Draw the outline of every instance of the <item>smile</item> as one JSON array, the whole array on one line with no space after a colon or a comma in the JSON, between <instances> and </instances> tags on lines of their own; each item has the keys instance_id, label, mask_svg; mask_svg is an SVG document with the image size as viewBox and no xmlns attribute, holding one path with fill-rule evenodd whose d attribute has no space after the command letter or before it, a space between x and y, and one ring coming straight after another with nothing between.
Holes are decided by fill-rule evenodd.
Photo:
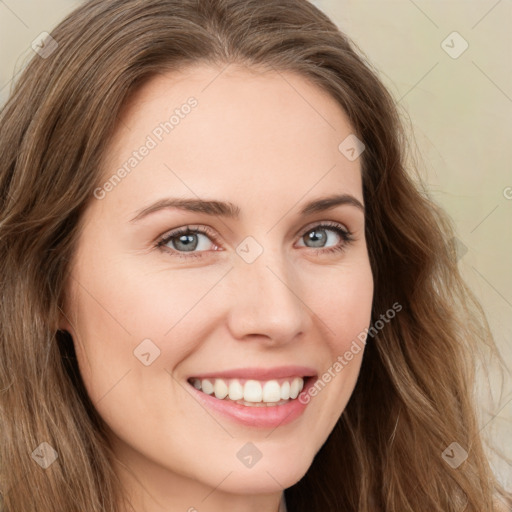
<instances>
[{"instance_id":1,"label":"smile","mask_svg":"<svg viewBox=\"0 0 512 512\"><path fill-rule=\"evenodd\" d=\"M301 395L308 392L315 382L318 374L314 368L296 365L289 365L267 368L242 368L191 375L187 380L191 394L211 412L247 427L275 429L298 421L306 409L309 401L304 403L300 400Z\"/></svg>"},{"instance_id":2,"label":"smile","mask_svg":"<svg viewBox=\"0 0 512 512\"><path fill-rule=\"evenodd\" d=\"M196 389L207 395L213 395L216 399L232 401L245 406L260 407L283 405L297 398L304 387L304 378L300 377L294 377L292 378L285 378L262 381L251 379L238 379L210 378L206 379L190 378L189 383Z\"/></svg>"}]
</instances>

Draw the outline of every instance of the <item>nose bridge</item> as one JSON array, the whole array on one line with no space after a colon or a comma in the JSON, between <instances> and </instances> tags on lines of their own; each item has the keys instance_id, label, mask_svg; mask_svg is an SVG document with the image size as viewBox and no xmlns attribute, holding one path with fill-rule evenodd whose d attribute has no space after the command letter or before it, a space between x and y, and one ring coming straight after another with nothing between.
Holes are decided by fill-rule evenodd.
<instances>
[{"instance_id":1,"label":"nose bridge","mask_svg":"<svg viewBox=\"0 0 512 512\"><path fill-rule=\"evenodd\" d=\"M297 290L297 284L291 264L285 260L285 255L277 251L264 250L252 261L241 256L236 261L232 276L236 290L232 297L233 302L230 307L230 328L235 337L242 338L251 335L259 335L266 336L276 343L285 343L292 340L306 328L308 311L301 299ZM256 248L249 246L248 254Z\"/></svg>"}]
</instances>

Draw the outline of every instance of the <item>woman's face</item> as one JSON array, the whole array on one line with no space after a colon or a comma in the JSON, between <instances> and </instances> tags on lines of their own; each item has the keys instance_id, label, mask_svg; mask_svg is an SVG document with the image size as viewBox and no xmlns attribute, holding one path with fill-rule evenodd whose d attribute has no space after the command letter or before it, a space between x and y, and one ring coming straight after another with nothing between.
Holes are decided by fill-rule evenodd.
<instances>
[{"instance_id":1,"label":"woman's face","mask_svg":"<svg viewBox=\"0 0 512 512\"><path fill-rule=\"evenodd\" d=\"M108 426L118 458L132 470L146 489L168 489L174 497L193 489L213 503L215 495L273 493L295 484L305 473L343 411L355 386L363 351L352 343L370 323L373 283L365 238L360 158L342 143L352 132L347 116L330 96L295 73L262 72L231 66L227 69L197 66L153 78L129 100L108 151L102 182L83 217L83 226L71 272L62 327L72 333L82 377L92 401ZM304 394L325 371L330 373L318 392ZM305 379L302 400L287 398L300 390Z\"/></svg>"}]
</instances>

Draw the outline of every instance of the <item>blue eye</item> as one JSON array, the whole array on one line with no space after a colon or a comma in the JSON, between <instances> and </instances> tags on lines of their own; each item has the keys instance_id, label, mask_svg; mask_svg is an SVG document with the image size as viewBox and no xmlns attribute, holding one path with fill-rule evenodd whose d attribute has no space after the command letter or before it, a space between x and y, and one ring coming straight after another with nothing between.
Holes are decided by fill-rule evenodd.
<instances>
[{"instance_id":1,"label":"blue eye","mask_svg":"<svg viewBox=\"0 0 512 512\"><path fill-rule=\"evenodd\" d=\"M166 243L172 243L174 249L180 251L189 252L194 251L199 248L199 250L206 250L202 246L206 245L201 241L201 237L208 238L205 234L197 230L188 230L185 232L177 234L173 234Z\"/></svg>"},{"instance_id":2,"label":"blue eye","mask_svg":"<svg viewBox=\"0 0 512 512\"><path fill-rule=\"evenodd\" d=\"M213 233L209 229L203 228L191 228L187 226L170 233L160 240L156 246L170 250L171 254L186 257L192 256L193 257L201 256L201 252L207 251L208 242L201 241L201 237L208 239L212 238L215 240ZM195 252L199 248L199 253Z\"/></svg>"},{"instance_id":3,"label":"blue eye","mask_svg":"<svg viewBox=\"0 0 512 512\"><path fill-rule=\"evenodd\" d=\"M169 233L160 239L157 244L158 248L174 256L183 257L200 257L206 252L219 250L215 235L212 230L206 227L194 228L189 226L185 226ZM301 245L310 249L318 249L317 253L330 253L344 250L353 240L352 233L341 225L333 223L323 223L308 229L299 239L315 245ZM334 245L327 247L325 245L333 241L334 237ZM208 245L212 245L214 249L208 249ZM340 239L336 243L336 238Z\"/></svg>"},{"instance_id":4,"label":"blue eye","mask_svg":"<svg viewBox=\"0 0 512 512\"><path fill-rule=\"evenodd\" d=\"M337 224L321 224L307 231L300 239L317 245L310 246L306 246L310 248L317 248L324 249L320 252L333 252L345 249L346 245L353 241L352 234L346 229ZM326 248L324 244L328 243L333 238L326 233L334 233L341 239L342 243L338 242L333 246Z\"/></svg>"}]
</instances>

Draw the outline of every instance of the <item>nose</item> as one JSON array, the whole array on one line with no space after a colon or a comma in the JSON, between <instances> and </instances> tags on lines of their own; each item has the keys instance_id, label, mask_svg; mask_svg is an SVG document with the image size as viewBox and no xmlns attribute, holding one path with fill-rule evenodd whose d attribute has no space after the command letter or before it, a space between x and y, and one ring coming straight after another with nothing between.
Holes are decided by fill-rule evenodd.
<instances>
[{"instance_id":1,"label":"nose","mask_svg":"<svg viewBox=\"0 0 512 512\"><path fill-rule=\"evenodd\" d=\"M304 290L300 290L300 281L294 273L293 268L282 259L267 257L265 251L257 260L250 264L238 259L231 274L233 292L231 298L228 319L229 330L235 339L242 340L256 339L269 345L282 345L294 341L309 328L312 313L303 300Z\"/></svg>"}]
</instances>

